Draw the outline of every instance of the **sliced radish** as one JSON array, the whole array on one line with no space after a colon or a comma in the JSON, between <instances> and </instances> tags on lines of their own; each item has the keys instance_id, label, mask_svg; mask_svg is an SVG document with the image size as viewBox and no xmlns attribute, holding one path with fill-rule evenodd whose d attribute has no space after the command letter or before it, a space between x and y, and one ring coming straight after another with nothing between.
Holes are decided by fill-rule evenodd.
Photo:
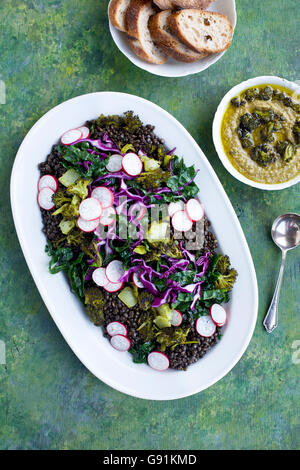
<instances>
[{"instance_id":1,"label":"sliced radish","mask_svg":"<svg viewBox=\"0 0 300 470\"><path fill-rule=\"evenodd\" d=\"M171 320L170 321L171 325L175 326L179 326L182 322L183 321L183 317L180 311L179 311L175 309L171 311L173 312L172 313Z\"/></svg>"},{"instance_id":2,"label":"sliced radish","mask_svg":"<svg viewBox=\"0 0 300 470\"><path fill-rule=\"evenodd\" d=\"M146 214L146 210L145 206L137 202L130 207L129 211L129 215L135 219L136 221L140 221L144 216Z\"/></svg>"},{"instance_id":3,"label":"sliced radish","mask_svg":"<svg viewBox=\"0 0 300 470\"><path fill-rule=\"evenodd\" d=\"M100 218L101 215L103 210L102 211L102 206L98 199L97 199L90 197L91 198L84 199L81 203L79 207L79 211L80 217L87 221L92 221Z\"/></svg>"},{"instance_id":4,"label":"sliced radish","mask_svg":"<svg viewBox=\"0 0 300 470\"><path fill-rule=\"evenodd\" d=\"M147 358L148 363L150 367L158 371L163 371L169 368L169 361L168 357L164 354L160 352L154 351L149 354Z\"/></svg>"},{"instance_id":5,"label":"sliced radish","mask_svg":"<svg viewBox=\"0 0 300 470\"><path fill-rule=\"evenodd\" d=\"M114 208L113 207L109 207L105 209L104 209L100 218L100 224L104 226L109 226L116 222L116 212Z\"/></svg>"},{"instance_id":6,"label":"sliced radish","mask_svg":"<svg viewBox=\"0 0 300 470\"><path fill-rule=\"evenodd\" d=\"M175 213L176 212L181 211L179 210L184 210L184 202L180 200L180 201L175 202L171 202L168 207L168 213L171 218Z\"/></svg>"},{"instance_id":7,"label":"sliced radish","mask_svg":"<svg viewBox=\"0 0 300 470\"><path fill-rule=\"evenodd\" d=\"M142 172L143 168L143 164L141 158L137 155L131 152L126 154L125 154L122 159L122 167L123 169L128 175L132 176L136 176L140 174Z\"/></svg>"},{"instance_id":8,"label":"sliced radish","mask_svg":"<svg viewBox=\"0 0 300 470\"><path fill-rule=\"evenodd\" d=\"M189 231L192 227L193 223L192 222L188 217L185 211L180 210L180 211L175 212L172 217L172 224L175 230L182 232L184 232Z\"/></svg>"},{"instance_id":9,"label":"sliced radish","mask_svg":"<svg viewBox=\"0 0 300 470\"><path fill-rule=\"evenodd\" d=\"M112 206L114 201L114 195L112 191L108 188L104 186L101 186L94 189L91 194L91 197L97 199L101 203L103 210Z\"/></svg>"},{"instance_id":10,"label":"sliced radish","mask_svg":"<svg viewBox=\"0 0 300 470\"><path fill-rule=\"evenodd\" d=\"M81 139L83 135L81 131L78 129L71 129L63 134L61 138L61 143L64 145L70 145Z\"/></svg>"},{"instance_id":11,"label":"sliced radish","mask_svg":"<svg viewBox=\"0 0 300 470\"><path fill-rule=\"evenodd\" d=\"M39 191L44 188L50 188L55 192L57 191L58 187L58 181L55 176L49 175L45 175L41 177L38 182L38 191Z\"/></svg>"},{"instance_id":12,"label":"sliced radish","mask_svg":"<svg viewBox=\"0 0 300 470\"><path fill-rule=\"evenodd\" d=\"M91 232L95 230L98 227L99 223L99 219L97 219L89 221L86 220L81 217L80 216L77 220L77 224L79 229L85 232Z\"/></svg>"},{"instance_id":13,"label":"sliced radish","mask_svg":"<svg viewBox=\"0 0 300 470\"><path fill-rule=\"evenodd\" d=\"M92 275L92 278L95 283L96 284L101 287L105 287L109 282L109 281L106 276L105 272L105 268L98 268L96 269L95 269Z\"/></svg>"},{"instance_id":14,"label":"sliced radish","mask_svg":"<svg viewBox=\"0 0 300 470\"><path fill-rule=\"evenodd\" d=\"M213 322L218 326L220 327L225 325L227 317L226 311L225 310L221 305L217 304L213 304L211 307L210 312L211 317Z\"/></svg>"},{"instance_id":15,"label":"sliced radish","mask_svg":"<svg viewBox=\"0 0 300 470\"><path fill-rule=\"evenodd\" d=\"M104 286L104 288L106 291L111 293L119 291L123 286L124 283L122 282L118 283L114 283L110 282Z\"/></svg>"},{"instance_id":16,"label":"sliced radish","mask_svg":"<svg viewBox=\"0 0 300 470\"><path fill-rule=\"evenodd\" d=\"M196 199L192 198L185 204L185 210L189 219L194 222L200 221L203 217L204 215L204 211L202 206L200 202Z\"/></svg>"},{"instance_id":17,"label":"sliced radish","mask_svg":"<svg viewBox=\"0 0 300 470\"><path fill-rule=\"evenodd\" d=\"M82 139L85 139L89 137L90 135L90 130L89 128L85 126L82 126L78 128L79 132L80 130L82 134Z\"/></svg>"},{"instance_id":18,"label":"sliced radish","mask_svg":"<svg viewBox=\"0 0 300 470\"><path fill-rule=\"evenodd\" d=\"M212 321L211 317L207 315L208 316L203 316L199 317L196 321L196 325L195 325L197 333L201 336L205 337L209 337L213 335L214 334L216 330L216 326L214 322Z\"/></svg>"},{"instance_id":19,"label":"sliced radish","mask_svg":"<svg viewBox=\"0 0 300 470\"><path fill-rule=\"evenodd\" d=\"M108 162L106 166L106 169L110 172L117 172L121 170L122 168L122 155L116 154L114 154L110 156Z\"/></svg>"},{"instance_id":20,"label":"sliced radish","mask_svg":"<svg viewBox=\"0 0 300 470\"><path fill-rule=\"evenodd\" d=\"M52 198L55 193L52 188L46 187L42 189L41 189L38 195L38 203L41 208L45 210L50 210L54 208L55 206L54 201L53 203Z\"/></svg>"},{"instance_id":21,"label":"sliced radish","mask_svg":"<svg viewBox=\"0 0 300 470\"><path fill-rule=\"evenodd\" d=\"M125 273L125 271L123 267L123 263L121 261L117 260L113 260L107 265L106 270L105 272L106 276L111 283L120 283L121 276L122 277Z\"/></svg>"},{"instance_id":22,"label":"sliced radish","mask_svg":"<svg viewBox=\"0 0 300 470\"><path fill-rule=\"evenodd\" d=\"M136 287L140 288L144 288L144 284L140 281L138 274L139 273L133 273L133 283L134 283Z\"/></svg>"},{"instance_id":23,"label":"sliced radish","mask_svg":"<svg viewBox=\"0 0 300 470\"><path fill-rule=\"evenodd\" d=\"M127 329L124 324L121 323L117 321L115 321L109 323L106 328L107 332L110 336L120 335L125 336L127 336Z\"/></svg>"},{"instance_id":24,"label":"sliced radish","mask_svg":"<svg viewBox=\"0 0 300 470\"><path fill-rule=\"evenodd\" d=\"M117 335L112 336L110 342L111 345L117 350L123 352L125 352L129 350L131 346L131 342L126 336L119 334L115 334Z\"/></svg>"}]
</instances>

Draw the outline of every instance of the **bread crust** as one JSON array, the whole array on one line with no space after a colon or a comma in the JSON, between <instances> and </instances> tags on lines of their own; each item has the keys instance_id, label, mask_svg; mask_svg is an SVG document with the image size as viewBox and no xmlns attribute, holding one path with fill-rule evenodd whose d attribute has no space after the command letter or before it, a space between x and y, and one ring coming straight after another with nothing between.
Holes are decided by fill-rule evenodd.
<instances>
[{"instance_id":1,"label":"bread crust","mask_svg":"<svg viewBox=\"0 0 300 470\"><path fill-rule=\"evenodd\" d=\"M146 62L153 64L157 64L157 65L166 63L167 58L166 56L165 60L159 61L154 61L145 51L137 39L133 37L128 36L128 42L130 47L135 54L141 59Z\"/></svg>"},{"instance_id":2,"label":"bread crust","mask_svg":"<svg viewBox=\"0 0 300 470\"><path fill-rule=\"evenodd\" d=\"M199 60L208 54L196 52L190 49L185 52L180 51L180 46L187 47L177 39L170 34L164 31L160 23L161 18L170 13L166 11L162 11L152 16L149 21L149 28L152 38L157 42L159 47L169 56L181 62L191 63Z\"/></svg>"},{"instance_id":3,"label":"bread crust","mask_svg":"<svg viewBox=\"0 0 300 470\"><path fill-rule=\"evenodd\" d=\"M211 3L212 3L216 0L172 0L173 4L173 6L186 9L205 9L209 7Z\"/></svg>"},{"instance_id":4,"label":"bread crust","mask_svg":"<svg viewBox=\"0 0 300 470\"><path fill-rule=\"evenodd\" d=\"M207 12L203 10L197 9L184 9L186 10L181 10L170 15L168 23L171 29L174 33L180 40L190 48L196 52L201 52L209 54L212 53L218 53L222 52L227 49L230 45L232 41L233 31L233 26L229 23L228 18L224 15L220 13L216 12ZM230 38L224 46L216 51L212 51L209 47L200 47L202 48L197 47L190 41L186 39L186 36L182 33L181 29L178 24L178 18L183 12L188 13L195 14L195 13L203 15L209 14L226 20L231 30Z\"/></svg>"},{"instance_id":5,"label":"bread crust","mask_svg":"<svg viewBox=\"0 0 300 470\"><path fill-rule=\"evenodd\" d=\"M150 5L152 4L152 0L131 0L131 2L127 11L126 18L126 23L127 31L128 35L134 38L139 39L138 23L139 16L142 9L142 8L148 4Z\"/></svg>"},{"instance_id":6,"label":"bread crust","mask_svg":"<svg viewBox=\"0 0 300 470\"><path fill-rule=\"evenodd\" d=\"M122 1L123 0L111 0L111 2L109 6L109 19L112 25L122 32L126 32L126 17L124 20L125 26L121 25L119 21L117 19L118 10Z\"/></svg>"}]
</instances>

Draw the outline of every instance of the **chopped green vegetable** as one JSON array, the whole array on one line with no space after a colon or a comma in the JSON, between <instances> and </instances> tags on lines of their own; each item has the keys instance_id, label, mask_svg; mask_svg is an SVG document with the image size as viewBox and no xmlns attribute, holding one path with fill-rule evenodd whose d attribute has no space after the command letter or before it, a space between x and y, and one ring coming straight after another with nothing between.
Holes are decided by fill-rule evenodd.
<instances>
[{"instance_id":1,"label":"chopped green vegetable","mask_svg":"<svg viewBox=\"0 0 300 470\"><path fill-rule=\"evenodd\" d=\"M75 222L73 221L63 219L60 223L59 226L60 229L63 234L66 235L75 227Z\"/></svg>"},{"instance_id":2,"label":"chopped green vegetable","mask_svg":"<svg viewBox=\"0 0 300 470\"><path fill-rule=\"evenodd\" d=\"M144 165L144 168L145 172L151 172L156 170L160 168L161 163L158 161L152 158L150 158L146 156L142 156L141 158Z\"/></svg>"},{"instance_id":3,"label":"chopped green vegetable","mask_svg":"<svg viewBox=\"0 0 300 470\"><path fill-rule=\"evenodd\" d=\"M137 298L132 288L130 287L126 287L119 293L118 298L129 308L133 308L137 303Z\"/></svg>"},{"instance_id":4,"label":"chopped green vegetable","mask_svg":"<svg viewBox=\"0 0 300 470\"><path fill-rule=\"evenodd\" d=\"M132 347L129 351L133 356L133 362L136 363L147 363L147 357L150 352L155 348L155 343L150 341L146 341L148 342L137 344L133 349Z\"/></svg>"},{"instance_id":5,"label":"chopped green vegetable","mask_svg":"<svg viewBox=\"0 0 300 470\"><path fill-rule=\"evenodd\" d=\"M59 179L59 182L63 185L67 187L76 182L80 176L76 170L72 168L71 168L65 172Z\"/></svg>"},{"instance_id":6,"label":"chopped green vegetable","mask_svg":"<svg viewBox=\"0 0 300 470\"><path fill-rule=\"evenodd\" d=\"M160 241L169 240L169 236L170 224L166 222L158 222L154 221L150 226L150 227L147 234L147 240L151 243L155 243Z\"/></svg>"},{"instance_id":7,"label":"chopped green vegetable","mask_svg":"<svg viewBox=\"0 0 300 470\"><path fill-rule=\"evenodd\" d=\"M75 183L69 186L68 185L67 192L78 196L82 199L85 199L88 195L88 187L91 182L91 180L85 179L80 179Z\"/></svg>"},{"instance_id":8,"label":"chopped green vegetable","mask_svg":"<svg viewBox=\"0 0 300 470\"><path fill-rule=\"evenodd\" d=\"M159 314L155 317L154 322L160 329L168 327L172 326L170 321L172 317L172 311L169 305L170 304L163 304L163 305L157 308L158 313Z\"/></svg>"},{"instance_id":9,"label":"chopped green vegetable","mask_svg":"<svg viewBox=\"0 0 300 470\"><path fill-rule=\"evenodd\" d=\"M105 301L103 293L99 289L95 287L91 287L84 290L85 296L84 301L87 306L86 312L90 319L96 326L100 326L104 323L104 319L103 306L105 305Z\"/></svg>"}]
</instances>

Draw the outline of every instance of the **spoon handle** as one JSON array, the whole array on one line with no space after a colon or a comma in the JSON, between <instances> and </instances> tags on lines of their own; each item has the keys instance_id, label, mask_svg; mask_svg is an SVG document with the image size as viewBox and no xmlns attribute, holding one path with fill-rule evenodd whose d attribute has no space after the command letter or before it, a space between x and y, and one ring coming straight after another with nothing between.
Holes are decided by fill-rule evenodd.
<instances>
[{"instance_id":1,"label":"spoon handle","mask_svg":"<svg viewBox=\"0 0 300 470\"><path fill-rule=\"evenodd\" d=\"M280 290L282 281L285 264L286 256L286 251L282 251L282 260L279 273L278 279L272 300L268 311L265 317L263 324L267 332L270 333L277 327L278 321L278 303Z\"/></svg>"}]
</instances>

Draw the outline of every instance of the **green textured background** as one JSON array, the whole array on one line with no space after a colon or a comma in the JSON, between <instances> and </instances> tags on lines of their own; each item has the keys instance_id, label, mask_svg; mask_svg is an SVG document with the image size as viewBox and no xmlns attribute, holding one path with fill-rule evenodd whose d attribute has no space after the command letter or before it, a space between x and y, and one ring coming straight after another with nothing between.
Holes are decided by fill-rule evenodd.
<instances>
[{"instance_id":1,"label":"green textured background","mask_svg":"<svg viewBox=\"0 0 300 470\"><path fill-rule=\"evenodd\" d=\"M7 87L7 103L0 106L0 212L0 339L7 343L7 364L0 367L0 449L11 449L300 449L299 393L300 364L292 363L293 342L300 339L299 316L299 285L300 249L289 254L280 302L280 327L269 337L262 327L262 320L271 297L280 260L279 250L272 244L269 235L271 222L277 215L289 211L300 211L299 185L279 192L263 192L246 186L233 179L222 166L214 150L211 135L212 119L218 103L227 90L240 81L258 75L274 74L293 80L300 79L299 61L299 0L237 0L239 22L232 46L219 62L201 74L179 79L169 79L153 76L133 66L115 47L110 37L106 16L107 0L0 0L0 77ZM260 299L258 322L250 346L240 362L225 378L209 389L195 396L173 402L150 402L132 398L115 391L99 381L84 368L62 338L39 296L22 255L14 229L9 202L9 179L14 158L21 141L34 123L48 110L62 101L80 94L103 90L122 91L139 95L155 102L174 115L196 139L213 165L233 204L246 235L257 271Z\"/></svg>"}]
</instances>

